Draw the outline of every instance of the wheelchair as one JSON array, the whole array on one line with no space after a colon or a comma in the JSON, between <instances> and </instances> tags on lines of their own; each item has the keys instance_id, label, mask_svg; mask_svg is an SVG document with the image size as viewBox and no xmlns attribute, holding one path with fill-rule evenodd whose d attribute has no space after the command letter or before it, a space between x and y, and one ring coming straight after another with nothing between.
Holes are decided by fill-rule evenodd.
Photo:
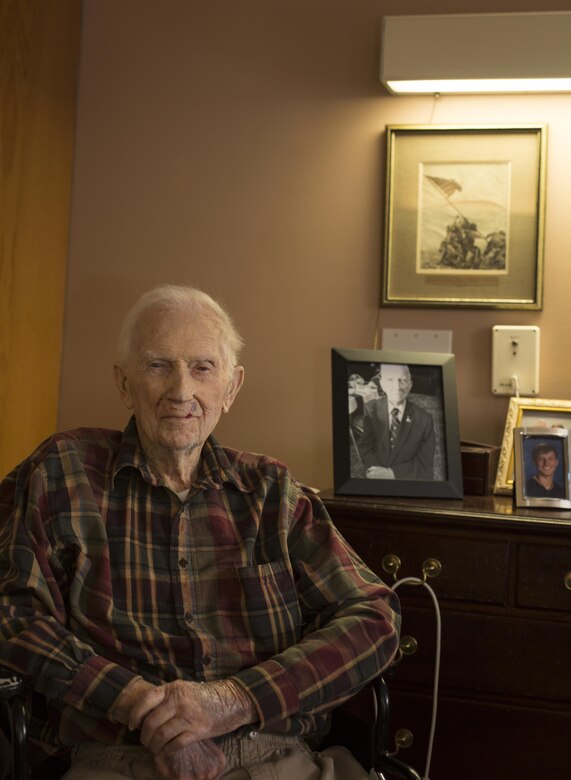
<instances>
[{"instance_id":1,"label":"wheelchair","mask_svg":"<svg viewBox=\"0 0 571 780\"><path fill-rule=\"evenodd\" d=\"M357 696L370 698L375 716L364 719L342 706L333 711L331 730L319 747L340 743L350 750L363 765L371 770L371 777L380 780L422 780L417 772L399 759L389 750L390 712L389 689L383 676L379 676L365 687ZM17 676L3 676L0 669L0 739L4 738L8 764L4 771L5 780L57 780L65 771L65 766L61 766L57 774L53 764L33 772L29 764L26 744L27 738L26 713L22 680Z\"/></svg>"}]
</instances>

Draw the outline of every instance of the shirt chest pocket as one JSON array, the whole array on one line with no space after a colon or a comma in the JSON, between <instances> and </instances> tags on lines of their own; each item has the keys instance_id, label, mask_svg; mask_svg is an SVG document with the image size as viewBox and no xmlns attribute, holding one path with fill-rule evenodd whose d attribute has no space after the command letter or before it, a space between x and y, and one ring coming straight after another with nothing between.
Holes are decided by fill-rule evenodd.
<instances>
[{"instance_id":1,"label":"shirt chest pocket","mask_svg":"<svg viewBox=\"0 0 571 780\"><path fill-rule=\"evenodd\" d=\"M271 655L282 651L299 640L301 636L301 613L294 581L291 573L282 560L255 566L237 567L236 571L240 584L245 612L244 616L257 649Z\"/></svg>"}]
</instances>

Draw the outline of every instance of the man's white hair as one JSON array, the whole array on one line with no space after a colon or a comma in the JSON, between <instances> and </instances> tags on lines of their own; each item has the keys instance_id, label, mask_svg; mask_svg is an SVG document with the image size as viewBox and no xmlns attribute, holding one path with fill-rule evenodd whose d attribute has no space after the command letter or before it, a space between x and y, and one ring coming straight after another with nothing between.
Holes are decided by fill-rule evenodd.
<instances>
[{"instance_id":1,"label":"man's white hair","mask_svg":"<svg viewBox=\"0 0 571 780\"><path fill-rule=\"evenodd\" d=\"M128 312L121 327L117 347L118 364L123 366L128 362L133 345L135 332L142 317L150 310L161 310L166 312L185 311L208 314L219 328L221 348L226 370L230 371L237 363L243 341L227 311L207 293L191 286L173 285L168 284L155 287L143 294Z\"/></svg>"},{"instance_id":2,"label":"man's white hair","mask_svg":"<svg viewBox=\"0 0 571 780\"><path fill-rule=\"evenodd\" d=\"M383 369L398 367L404 368L409 380L412 379L410 369L408 365L404 364L393 364L387 363L385 364L380 364L379 374L382 375Z\"/></svg>"}]
</instances>

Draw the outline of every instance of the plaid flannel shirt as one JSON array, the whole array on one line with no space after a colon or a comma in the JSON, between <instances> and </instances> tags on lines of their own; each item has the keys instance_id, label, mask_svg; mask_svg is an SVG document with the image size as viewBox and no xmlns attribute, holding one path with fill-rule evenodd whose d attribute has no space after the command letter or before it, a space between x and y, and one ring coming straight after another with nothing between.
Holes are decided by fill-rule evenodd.
<instances>
[{"instance_id":1,"label":"plaid flannel shirt","mask_svg":"<svg viewBox=\"0 0 571 780\"><path fill-rule=\"evenodd\" d=\"M157 481L149 469L132 418L124 433L101 429L79 429L52 436L0 484L0 662L24 676L32 693L32 737L46 749L88 741L121 743L138 739L106 716L123 687L137 674L158 684L176 679L208 681L231 677L247 690L257 706L260 729L299 735L319 731L326 711L351 695L389 663L398 648L398 598L363 563L335 529L321 501L295 481L285 466L270 458L220 447L212 436L204 446L198 476L185 501Z\"/></svg>"}]
</instances>

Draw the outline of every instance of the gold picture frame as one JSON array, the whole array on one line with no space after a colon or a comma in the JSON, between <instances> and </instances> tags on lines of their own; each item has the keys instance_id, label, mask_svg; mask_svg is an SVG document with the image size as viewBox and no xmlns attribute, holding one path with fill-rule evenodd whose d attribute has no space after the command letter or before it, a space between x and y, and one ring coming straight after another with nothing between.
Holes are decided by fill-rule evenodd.
<instances>
[{"instance_id":1,"label":"gold picture frame","mask_svg":"<svg viewBox=\"0 0 571 780\"><path fill-rule=\"evenodd\" d=\"M498 464L494 493L498 495L513 495L514 485L514 432L515 428L529 427L540 428L547 432L561 428L571 430L571 400L539 399L513 397L510 398Z\"/></svg>"},{"instance_id":2,"label":"gold picture frame","mask_svg":"<svg viewBox=\"0 0 571 780\"><path fill-rule=\"evenodd\" d=\"M543 294L543 258L547 127L544 123L511 126L467 126L393 125L387 127L386 140L387 163L383 276L381 302L382 306L541 310Z\"/></svg>"}]
</instances>

